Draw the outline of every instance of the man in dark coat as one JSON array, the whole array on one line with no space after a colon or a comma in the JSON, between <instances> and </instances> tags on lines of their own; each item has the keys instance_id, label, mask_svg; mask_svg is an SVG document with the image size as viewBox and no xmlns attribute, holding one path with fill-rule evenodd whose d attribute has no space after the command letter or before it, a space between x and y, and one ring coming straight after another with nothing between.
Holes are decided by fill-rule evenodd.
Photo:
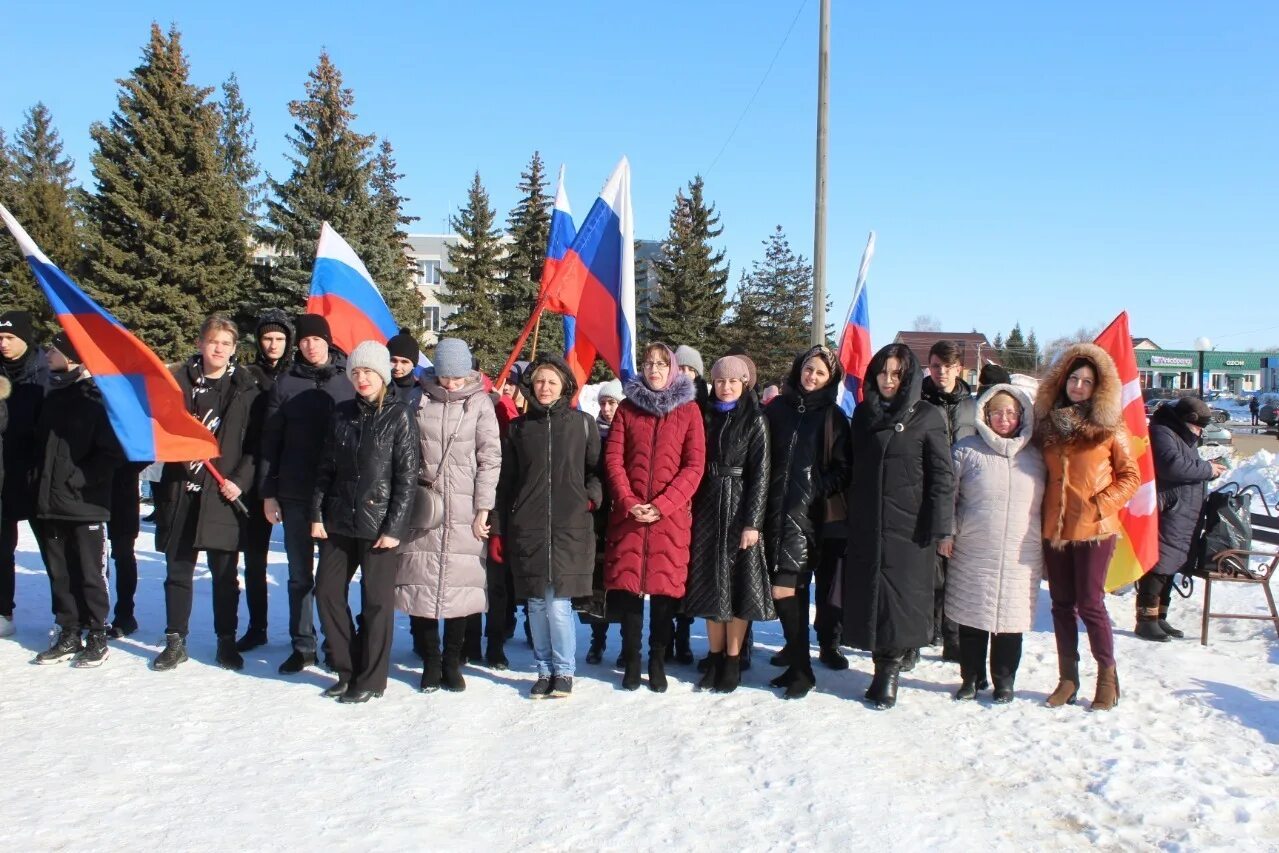
<instances>
[{"instance_id":1,"label":"man in dark coat","mask_svg":"<svg viewBox=\"0 0 1279 853\"><path fill-rule=\"evenodd\" d=\"M959 376L962 370L961 351L953 340L940 340L929 349L928 374L922 381L921 397L940 411L945 419L950 447L965 437L976 434L976 403L971 387ZM944 611L945 583L948 566L948 559L938 554L935 558L934 627L931 644L943 644L943 660L959 662L959 625L946 617ZM906 669L913 667L913 661L907 661Z\"/></svg>"},{"instance_id":2,"label":"man in dark coat","mask_svg":"<svg viewBox=\"0 0 1279 853\"><path fill-rule=\"evenodd\" d=\"M933 629L933 580L937 547L953 533L954 475L944 418L936 408L921 399L922 379L914 356L906 346L893 343L877 352L866 371L864 401L855 409L851 424L853 472L847 495L849 534L843 581L844 635L849 644L873 652L876 674L865 697L879 708L895 705L898 675L907 652L928 643Z\"/></svg>"},{"instance_id":3,"label":"man in dark coat","mask_svg":"<svg viewBox=\"0 0 1279 853\"><path fill-rule=\"evenodd\" d=\"M26 311L7 311L0 314L0 375L9 380L11 390L8 402L8 424L4 433L3 455L4 481L0 501L0 637L12 633L15 602L15 552L18 541L18 522L33 518L39 458L35 432L48 381L48 371L44 354L35 344L31 316Z\"/></svg>"},{"instance_id":4,"label":"man in dark coat","mask_svg":"<svg viewBox=\"0 0 1279 853\"><path fill-rule=\"evenodd\" d=\"M395 397L403 402L414 417L423 392L415 373L420 356L420 345L407 328L401 328L398 334L390 338L386 345L391 357L391 370L392 382L389 391L393 391Z\"/></svg>"},{"instance_id":5,"label":"man in dark coat","mask_svg":"<svg viewBox=\"0 0 1279 853\"><path fill-rule=\"evenodd\" d=\"M302 314L296 319L297 353L291 368L278 378L268 397L262 432L258 482L267 521L283 524L289 576L288 585L292 654L279 666L281 674L295 674L316 661L313 590L316 543L311 536L310 505L329 420L337 402L354 399L354 390L345 372L346 356L333 346L328 321L318 314Z\"/></svg>"},{"instance_id":6,"label":"man in dark coat","mask_svg":"<svg viewBox=\"0 0 1279 853\"><path fill-rule=\"evenodd\" d=\"M243 502L251 510L246 526L244 549L244 586L249 619L248 626L236 645L237 652L245 652L266 644L268 623L268 595L267 570L272 524L258 508L262 506L262 498L255 482ZM257 382L259 393L255 400L252 415L252 431L259 436L265 418L268 396L275 383L291 366L295 333L292 319L282 310L273 308L265 311L258 319L255 332L256 354L248 369Z\"/></svg>"},{"instance_id":7,"label":"man in dark coat","mask_svg":"<svg viewBox=\"0 0 1279 853\"><path fill-rule=\"evenodd\" d=\"M107 525L107 534L110 545L110 556L115 575L116 602L110 632L112 638L122 638L136 632L139 627L135 615L135 597L138 580L138 570L135 547L140 530L139 475L150 463L125 461L116 469L112 479L111 515Z\"/></svg>"},{"instance_id":8,"label":"man in dark coat","mask_svg":"<svg viewBox=\"0 0 1279 853\"><path fill-rule=\"evenodd\" d=\"M1201 459L1197 451L1203 427L1212 424L1212 413L1208 405L1197 397L1182 397L1176 404L1160 406L1151 419L1150 430L1158 497L1160 554L1156 566L1137 582L1137 619L1135 633L1139 638L1160 642L1182 637L1183 633L1166 622L1172 591L1171 576L1185 569L1205 496L1206 484L1221 475L1227 469L1221 462Z\"/></svg>"},{"instance_id":9,"label":"man in dark coat","mask_svg":"<svg viewBox=\"0 0 1279 853\"><path fill-rule=\"evenodd\" d=\"M166 646L152 664L156 670L169 670L187 660L186 643L193 596L193 580L198 552L204 551L212 579L214 627L217 638L216 661L223 669L240 670L244 660L236 648L235 633L238 619L239 591L237 564L247 519L233 506L250 487L254 478L253 437L250 433L253 406L259 390L252 373L232 362L239 332L233 321L215 314L201 325L200 352L172 370L191 414L207 426L219 442L216 464L226 481L219 485L204 462L167 463L156 491L156 548L165 555Z\"/></svg>"},{"instance_id":10,"label":"man in dark coat","mask_svg":"<svg viewBox=\"0 0 1279 853\"><path fill-rule=\"evenodd\" d=\"M1249 401L1249 408L1251 419L1251 425L1255 426L1259 425L1259 418L1260 404L1257 396L1254 394Z\"/></svg>"},{"instance_id":11,"label":"man in dark coat","mask_svg":"<svg viewBox=\"0 0 1279 853\"><path fill-rule=\"evenodd\" d=\"M112 478L123 457L98 388L79 363L79 356L63 332L57 335L49 352L49 392L42 405L36 431L39 477L36 492L34 526L49 577L54 615L59 631L50 647L36 656L37 664L54 664L73 657L76 667L96 667L106 660L109 601L105 567L105 525L110 516ZM81 645L81 628L88 628L88 645Z\"/></svg>"}]
</instances>

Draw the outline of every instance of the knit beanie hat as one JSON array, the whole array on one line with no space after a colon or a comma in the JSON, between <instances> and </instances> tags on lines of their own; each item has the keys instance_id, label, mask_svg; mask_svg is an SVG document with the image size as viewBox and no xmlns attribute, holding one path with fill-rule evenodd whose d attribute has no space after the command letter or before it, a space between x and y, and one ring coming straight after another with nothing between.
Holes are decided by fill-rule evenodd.
<instances>
[{"instance_id":1,"label":"knit beanie hat","mask_svg":"<svg viewBox=\"0 0 1279 853\"><path fill-rule=\"evenodd\" d=\"M33 330L31 314L27 311L15 310L0 313L0 333L7 333L12 334L25 342L29 348L33 342Z\"/></svg>"},{"instance_id":2,"label":"knit beanie hat","mask_svg":"<svg viewBox=\"0 0 1279 853\"><path fill-rule=\"evenodd\" d=\"M442 378L468 377L472 370L472 354L466 343L460 339L454 338L444 338L437 343L433 359L436 376Z\"/></svg>"},{"instance_id":3,"label":"knit beanie hat","mask_svg":"<svg viewBox=\"0 0 1279 853\"><path fill-rule=\"evenodd\" d=\"M1205 427L1213 424L1212 409L1202 400L1197 397L1186 396L1179 399L1172 410L1184 423Z\"/></svg>"},{"instance_id":4,"label":"knit beanie hat","mask_svg":"<svg viewBox=\"0 0 1279 853\"><path fill-rule=\"evenodd\" d=\"M61 331L54 336L51 342L51 346L65 356L69 362L78 364L82 363L79 355L64 331Z\"/></svg>"},{"instance_id":5,"label":"knit beanie hat","mask_svg":"<svg viewBox=\"0 0 1279 853\"><path fill-rule=\"evenodd\" d=\"M729 379L735 378L741 380L745 386L750 387L751 370L746 361L741 356L730 355L719 358L712 366L711 373L712 380Z\"/></svg>"},{"instance_id":6,"label":"knit beanie hat","mask_svg":"<svg viewBox=\"0 0 1279 853\"><path fill-rule=\"evenodd\" d=\"M299 314L295 323L296 337L298 342L307 337L320 337L330 345L333 343L329 324L325 316L309 313Z\"/></svg>"},{"instance_id":7,"label":"knit beanie hat","mask_svg":"<svg viewBox=\"0 0 1279 853\"><path fill-rule=\"evenodd\" d=\"M389 386L391 382L391 373L390 354L387 347L375 340L367 340L358 344L347 359L347 376L354 383L354 370L358 368L364 368L373 370L383 379L384 385Z\"/></svg>"},{"instance_id":8,"label":"knit beanie hat","mask_svg":"<svg viewBox=\"0 0 1279 853\"><path fill-rule=\"evenodd\" d=\"M704 376L705 372L703 360L699 352L690 346L686 345L680 345L675 351L676 362L679 367L690 367L694 369L698 376Z\"/></svg>"},{"instance_id":9,"label":"knit beanie hat","mask_svg":"<svg viewBox=\"0 0 1279 853\"><path fill-rule=\"evenodd\" d=\"M621 381L615 378L601 384L597 395L597 399L602 400L607 398L612 399L620 403L625 399L625 394Z\"/></svg>"},{"instance_id":10,"label":"knit beanie hat","mask_svg":"<svg viewBox=\"0 0 1279 853\"><path fill-rule=\"evenodd\" d=\"M386 346L391 357L403 358L417 365L420 354L420 345L407 328L400 328L399 333L388 340Z\"/></svg>"},{"instance_id":11,"label":"knit beanie hat","mask_svg":"<svg viewBox=\"0 0 1279 853\"><path fill-rule=\"evenodd\" d=\"M1011 375L1007 369L999 365L991 363L988 363L982 366L979 375L979 385L983 387L987 387L999 384L1007 384L1011 383Z\"/></svg>"}]
</instances>

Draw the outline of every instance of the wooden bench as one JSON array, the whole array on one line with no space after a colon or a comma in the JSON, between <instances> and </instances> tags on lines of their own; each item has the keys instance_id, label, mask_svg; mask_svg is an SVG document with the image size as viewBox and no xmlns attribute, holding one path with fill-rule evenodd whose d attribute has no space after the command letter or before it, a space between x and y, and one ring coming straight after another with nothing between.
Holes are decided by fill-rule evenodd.
<instances>
[{"instance_id":1,"label":"wooden bench","mask_svg":"<svg viewBox=\"0 0 1279 853\"><path fill-rule=\"evenodd\" d=\"M1207 575L1204 579L1204 598L1201 637L1201 645L1208 645L1209 619L1260 619L1272 622L1279 636L1279 613L1270 583L1279 565L1279 549L1273 552L1252 550L1228 549L1209 556ZM1213 582L1251 584L1261 586L1271 615L1250 614L1212 613L1211 608L1211 591ZM1253 543L1264 543L1279 548L1279 518L1266 514L1251 513ZM1269 557L1268 561L1260 570L1252 570L1251 557Z\"/></svg>"}]
</instances>

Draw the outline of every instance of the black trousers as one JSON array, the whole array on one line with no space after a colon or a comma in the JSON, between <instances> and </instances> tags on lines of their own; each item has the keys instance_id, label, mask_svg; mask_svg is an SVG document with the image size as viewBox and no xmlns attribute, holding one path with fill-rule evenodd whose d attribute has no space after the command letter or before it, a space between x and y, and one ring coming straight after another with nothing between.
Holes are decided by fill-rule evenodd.
<instances>
[{"instance_id":1,"label":"black trousers","mask_svg":"<svg viewBox=\"0 0 1279 853\"><path fill-rule=\"evenodd\" d=\"M15 553L18 542L18 521L5 516L0 522L0 616L11 618L15 607L16 576Z\"/></svg>"},{"instance_id":2,"label":"black trousers","mask_svg":"<svg viewBox=\"0 0 1279 853\"><path fill-rule=\"evenodd\" d=\"M273 525L267 521L261 509L261 499L247 501L250 511L245 534L244 563L244 587L249 619L249 630L259 629L265 631L268 626L268 595L267 570L270 541Z\"/></svg>"},{"instance_id":3,"label":"black trousers","mask_svg":"<svg viewBox=\"0 0 1279 853\"><path fill-rule=\"evenodd\" d=\"M315 593L321 628L328 645L328 662L339 678L349 680L353 690L385 691L387 683L394 627L394 597L397 567L397 549L372 549L372 540L346 537L330 533L327 539L320 541L320 553L315 583ZM358 631L348 605L349 584L357 568L362 569L361 606Z\"/></svg>"},{"instance_id":4,"label":"black trousers","mask_svg":"<svg viewBox=\"0 0 1279 853\"><path fill-rule=\"evenodd\" d=\"M680 599L659 595L651 595L650 599L649 612L649 655L664 654L672 639L672 622ZM644 597L625 593L615 593L622 613L623 651L639 651L643 620Z\"/></svg>"},{"instance_id":5,"label":"black trousers","mask_svg":"<svg viewBox=\"0 0 1279 853\"><path fill-rule=\"evenodd\" d=\"M842 625L842 608L831 603L832 589L847 546L846 539L829 539L822 542L821 553L815 573L816 616L814 626L821 646L833 645L839 641Z\"/></svg>"},{"instance_id":6,"label":"black trousers","mask_svg":"<svg viewBox=\"0 0 1279 853\"><path fill-rule=\"evenodd\" d=\"M65 629L105 630L109 614L110 600L105 569L105 522L88 523L43 519L32 524L39 538L50 583L53 615L58 626Z\"/></svg>"},{"instance_id":7,"label":"black trousers","mask_svg":"<svg viewBox=\"0 0 1279 853\"><path fill-rule=\"evenodd\" d=\"M1002 683L1012 684L1018 669L1022 652L1022 633L991 633L964 625L958 626L962 677L978 679L985 675L988 646L990 651L990 674L997 687Z\"/></svg>"},{"instance_id":8,"label":"black trousers","mask_svg":"<svg viewBox=\"0 0 1279 853\"><path fill-rule=\"evenodd\" d=\"M140 530L140 519L138 489L138 473L130 463L116 470L112 484L112 500L111 517L107 524L107 537L110 544L110 556L114 569L116 597L115 610L115 621L120 622L135 619L135 598L138 581L138 566L134 547Z\"/></svg>"},{"instance_id":9,"label":"black trousers","mask_svg":"<svg viewBox=\"0 0 1279 853\"><path fill-rule=\"evenodd\" d=\"M1172 590L1172 575L1159 575L1149 571L1139 579L1136 585L1137 597L1136 607L1141 608L1151 608L1162 607L1165 611L1171 602Z\"/></svg>"},{"instance_id":10,"label":"black trousers","mask_svg":"<svg viewBox=\"0 0 1279 853\"><path fill-rule=\"evenodd\" d=\"M934 591L934 634L942 637L945 649L956 649L959 642L959 626L953 621L946 617L944 609L945 595L945 585L948 572L948 559L939 555L934 555L936 569Z\"/></svg>"},{"instance_id":11,"label":"black trousers","mask_svg":"<svg viewBox=\"0 0 1279 853\"><path fill-rule=\"evenodd\" d=\"M193 581L199 551L194 546L195 531L199 508L199 496L192 496L176 543L172 544L166 554L166 578L164 584L166 611L166 632L187 637L193 602ZM212 581L214 626L216 636L220 638L234 635L238 622L239 587L237 569L239 552L208 550L205 554Z\"/></svg>"}]
</instances>

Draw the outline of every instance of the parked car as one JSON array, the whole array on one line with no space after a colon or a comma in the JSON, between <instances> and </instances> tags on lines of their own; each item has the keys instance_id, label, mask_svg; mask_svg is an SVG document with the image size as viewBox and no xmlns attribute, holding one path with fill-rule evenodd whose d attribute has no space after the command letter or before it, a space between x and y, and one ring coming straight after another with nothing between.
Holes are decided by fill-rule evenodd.
<instances>
[{"instance_id":1,"label":"parked car","mask_svg":"<svg viewBox=\"0 0 1279 853\"><path fill-rule=\"evenodd\" d=\"M1223 427L1218 422L1204 428L1202 432L1202 438L1204 446L1233 446L1233 436L1231 432Z\"/></svg>"},{"instance_id":2,"label":"parked car","mask_svg":"<svg viewBox=\"0 0 1279 853\"><path fill-rule=\"evenodd\" d=\"M1260 420L1267 425L1273 427L1279 424L1279 404L1271 403L1262 406L1259 411L1258 415Z\"/></svg>"}]
</instances>

